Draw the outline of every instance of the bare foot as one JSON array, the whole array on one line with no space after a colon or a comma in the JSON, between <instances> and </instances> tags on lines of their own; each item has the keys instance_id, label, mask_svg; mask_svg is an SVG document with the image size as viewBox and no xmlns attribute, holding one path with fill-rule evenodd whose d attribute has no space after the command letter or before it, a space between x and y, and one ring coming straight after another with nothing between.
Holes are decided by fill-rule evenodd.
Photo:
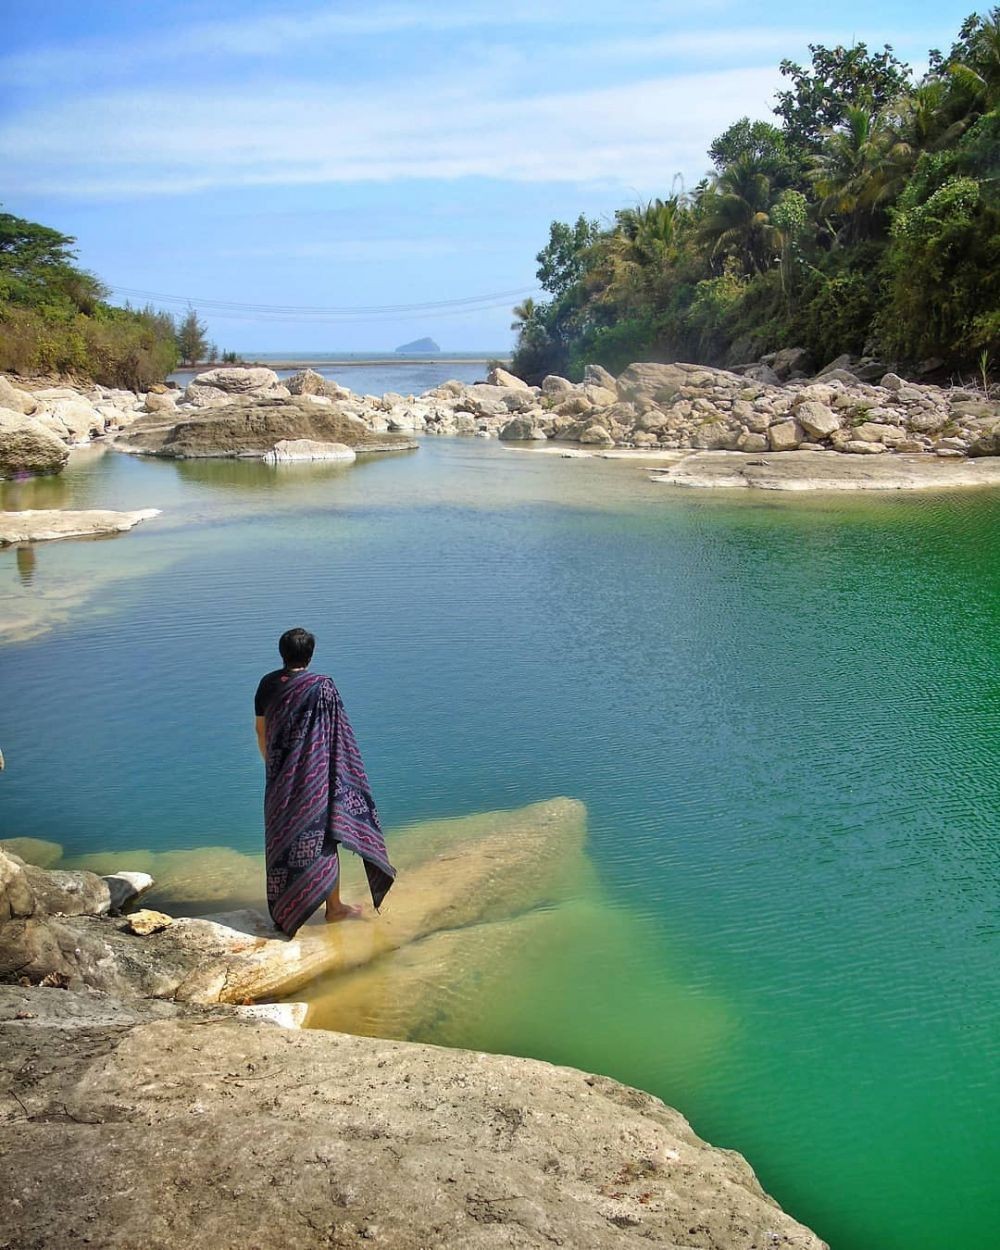
<instances>
[{"instance_id":1,"label":"bare foot","mask_svg":"<svg viewBox=\"0 0 1000 1250\"><path fill-rule=\"evenodd\" d=\"M361 906L340 903L334 906L327 905L325 916L326 923L336 923L348 919L360 919L363 915L363 910Z\"/></svg>"}]
</instances>

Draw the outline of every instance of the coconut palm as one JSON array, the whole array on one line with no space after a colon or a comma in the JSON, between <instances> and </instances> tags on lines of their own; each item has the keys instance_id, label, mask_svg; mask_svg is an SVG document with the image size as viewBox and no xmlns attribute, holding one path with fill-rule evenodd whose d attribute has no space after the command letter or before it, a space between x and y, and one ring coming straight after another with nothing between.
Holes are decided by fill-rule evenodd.
<instances>
[{"instance_id":1,"label":"coconut palm","mask_svg":"<svg viewBox=\"0 0 1000 1250\"><path fill-rule=\"evenodd\" d=\"M773 199L771 180L753 157L741 157L718 175L699 197L699 238L709 249L712 260L718 263L732 257L746 275L765 272L774 265L775 239L769 213Z\"/></svg>"},{"instance_id":2,"label":"coconut palm","mask_svg":"<svg viewBox=\"0 0 1000 1250\"><path fill-rule=\"evenodd\" d=\"M964 57L949 64L947 69L952 81L967 99L970 111L984 113L1000 106L1000 8L995 8L985 17L976 19L976 24L969 29Z\"/></svg>"},{"instance_id":3,"label":"coconut palm","mask_svg":"<svg viewBox=\"0 0 1000 1250\"><path fill-rule=\"evenodd\" d=\"M534 316L538 310L538 306L532 297L528 297L512 309L512 314L515 319L511 324L510 328L515 331L520 331Z\"/></svg>"},{"instance_id":4,"label":"coconut palm","mask_svg":"<svg viewBox=\"0 0 1000 1250\"><path fill-rule=\"evenodd\" d=\"M888 114L874 111L865 103L847 108L843 126L826 132L823 149L813 157L809 176L820 199L818 210L820 217L840 219L841 225L836 234L840 242L855 242L878 233L885 220L885 209L896 197L920 150L891 123ZM921 118L920 125L928 125L928 118Z\"/></svg>"}]
</instances>

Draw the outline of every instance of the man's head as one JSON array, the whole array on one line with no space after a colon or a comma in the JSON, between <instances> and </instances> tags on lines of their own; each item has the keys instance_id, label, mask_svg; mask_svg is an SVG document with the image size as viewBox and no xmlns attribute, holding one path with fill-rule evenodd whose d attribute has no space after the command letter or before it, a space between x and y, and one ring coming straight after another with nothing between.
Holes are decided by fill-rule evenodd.
<instances>
[{"instance_id":1,"label":"man's head","mask_svg":"<svg viewBox=\"0 0 1000 1250\"><path fill-rule=\"evenodd\" d=\"M312 658L315 645L315 640L312 634L301 628L294 628L285 632L279 639L279 652L287 668L298 668L308 666Z\"/></svg>"}]
</instances>

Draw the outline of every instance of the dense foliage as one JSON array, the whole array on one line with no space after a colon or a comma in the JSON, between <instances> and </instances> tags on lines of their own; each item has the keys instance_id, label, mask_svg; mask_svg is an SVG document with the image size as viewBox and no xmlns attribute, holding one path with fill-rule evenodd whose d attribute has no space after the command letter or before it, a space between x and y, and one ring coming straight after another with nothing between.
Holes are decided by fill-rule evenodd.
<instances>
[{"instance_id":1,"label":"dense foliage","mask_svg":"<svg viewBox=\"0 0 1000 1250\"><path fill-rule=\"evenodd\" d=\"M178 361L177 328L171 315L151 309L118 308L106 302L107 290L98 279L75 266L74 239L51 228L0 212L0 369L25 376L41 374L69 374L114 386L142 389L168 375Z\"/></svg>"},{"instance_id":2,"label":"dense foliage","mask_svg":"<svg viewBox=\"0 0 1000 1250\"><path fill-rule=\"evenodd\" d=\"M734 364L786 346L805 346L821 364L842 353L878 354L904 366L934 358L947 368L981 368L1000 359L1000 7L969 18L947 56L932 50L927 75L918 83L888 45L881 52L810 45L812 65L780 64L789 86L777 94L774 123L742 118L714 141L708 153L715 170L690 193L680 192L617 211L609 224L580 217L574 224L552 223L548 245L538 254L538 280L551 299L525 302L513 311L518 338L513 367L534 382L550 371L579 378L587 361L615 369L641 357Z\"/></svg>"}]
</instances>

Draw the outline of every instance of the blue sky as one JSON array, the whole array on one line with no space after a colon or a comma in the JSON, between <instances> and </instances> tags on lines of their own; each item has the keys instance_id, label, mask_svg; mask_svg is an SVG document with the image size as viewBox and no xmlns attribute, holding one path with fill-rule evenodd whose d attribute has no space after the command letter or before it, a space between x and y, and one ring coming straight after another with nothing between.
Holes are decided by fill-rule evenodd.
<instances>
[{"instance_id":1,"label":"blue sky","mask_svg":"<svg viewBox=\"0 0 1000 1250\"><path fill-rule=\"evenodd\" d=\"M139 0L6 0L0 71L0 151L4 210L45 222L77 237L81 262L116 288L260 307L202 312L218 345L239 350L377 350L429 333L447 350L498 349L510 345L510 305L534 287L535 258L553 218L608 217L615 207L668 192L677 174L690 186L704 174L710 140L740 115L768 117L781 59L808 60L808 42L889 44L912 65L923 66L929 47L947 47L972 5L966 0L815 4L779 0L763 5L714 0L597 4L593 0L327 3L261 0L214 4ZM415 304L445 304L417 312L363 313L355 310Z\"/></svg>"}]
</instances>

